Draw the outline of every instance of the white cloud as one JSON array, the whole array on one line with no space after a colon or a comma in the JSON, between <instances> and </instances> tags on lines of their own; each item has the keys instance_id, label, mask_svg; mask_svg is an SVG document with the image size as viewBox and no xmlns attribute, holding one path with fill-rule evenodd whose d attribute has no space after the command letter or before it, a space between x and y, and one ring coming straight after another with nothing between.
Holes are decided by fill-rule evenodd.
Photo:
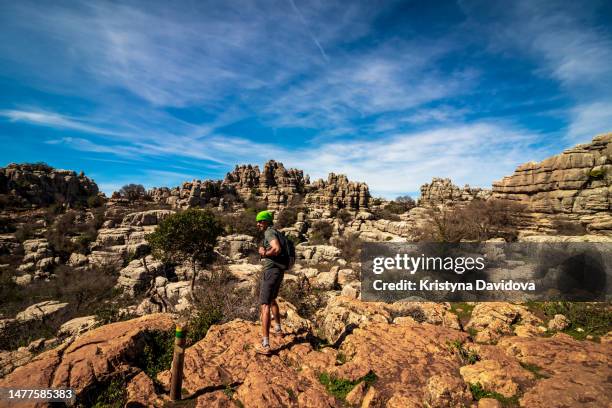
<instances>
[{"instance_id":1,"label":"white cloud","mask_svg":"<svg viewBox=\"0 0 612 408\"><path fill-rule=\"evenodd\" d=\"M80 120L61 115L56 113L43 111L9 110L0 110L0 116L4 117L13 122L23 122L36 125L45 126L62 129L69 129L89 133L110 135L117 134L116 132L87 124Z\"/></svg>"},{"instance_id":2,"label":"white cloud","mask_svg":"<svg viewBox=\"0 0 612 408\"><path fill-rule=\"evenodd\" d=\"M579 105L574 108L571 113L571 122L568 131L568 137L575 142L588 142L596 135L601 133L612 132L612 101L594 102L589 104Z\"/></svg>"}]
</instances>

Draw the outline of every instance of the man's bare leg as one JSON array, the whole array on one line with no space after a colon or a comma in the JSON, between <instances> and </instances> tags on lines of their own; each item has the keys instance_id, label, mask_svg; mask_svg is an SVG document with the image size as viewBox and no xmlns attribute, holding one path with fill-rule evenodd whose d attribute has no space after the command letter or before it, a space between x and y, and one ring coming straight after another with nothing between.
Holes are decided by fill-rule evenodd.
<instances>
[{"instance_id":1,"label":"man's bare leg","mask_svg":"<svg viewBox=\"0 0 612 408\"><path fill-rule=\"evenodd\" d=\"M277 300L273 300L271 304L271 310L272 314L274 317L275 326L275 330L279 331L280 329L280 316L279 307L276 301Z\"/></svg>"},{"instance_id":2,"label":"man's bare leg","mask_svg":"<svg viewBox=\"0 0 612 408\"><path fill-rule=\"evenodd\" d=\"M261 307L261 314L262 332L262 336L264 339L269 339L270 323L270 305L266 304L262 304Z\"/></svg>"}]
</instances>

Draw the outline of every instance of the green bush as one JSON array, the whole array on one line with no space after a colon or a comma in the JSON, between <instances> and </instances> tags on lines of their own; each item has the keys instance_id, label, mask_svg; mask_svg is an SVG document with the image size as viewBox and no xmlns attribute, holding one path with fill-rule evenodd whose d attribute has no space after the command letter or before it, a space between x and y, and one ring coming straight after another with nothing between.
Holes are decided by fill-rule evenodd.
<instances>
[{"instance_id":1,"label":"green bush","mask_svg":"<svg viewBox=\"0 0 612 408\"><path fill-rule=\"evenodd\" d=\"M564 301L558 302L530 303L530 307L541 310L547 317L552 318L557 314L562 314L568 318L570 322L570 326L562 331L579 340L584 340L589 335L596 337L604 335L612 329L612 307L609 302L601 303L589 303Z\"/></svg>"},{"instance_id":2,"label":"green bush","mask_svg":"<svg viewBox=\"0 0 612 408\"><path fill-rule=\"evenodd\" d=\"M363 242L356 233L351 233L342 236L338 239L335 245L340 251L342 258L349 262L359 262L360 260L361 249Z\"/></svg>"},{"instance_id":3,"label":"green bush","mask_svg":"<svg viewBox=\"0 0 612 408\"><path fill-rule=\"evenodd\" d=\"M332 224L326 221L319 220L315 222L310 229L309 234L309 244L314 245L328 244L333 232L333 228Z\"/></svg>"},{"instance_id":4,"label":"green bush","mask_svg":"<svg viewBox=\"0 0 612 408\"><path fill-rule=\"evenodd\" d=\"M594 180L600 180L604 178L606 174L606 170L603 168L599 169L596 169L592 170L588 173L589 179Z\"/></svg>"},{"instance_id":5,"label":"green bush","mask_svg":"<svg viewBox=\"0 0 612 408\"><path fill-rule=\"evenodd\" d=\"M158 225L153 233L146 236L155 257L162 260L179 263L187 259L191 265L193 275L191 285L193 290L197 276L197 263L204 265L210 262L213 258L213 250L219 236L223 230L220 223L210 210L189 209L169 216Z\"/></svg>"},{"instance_id":6,"label":"green bush","mask_svg":"<svg viewBox=\"0 0 612 408\"><path fill-rule=\"evenodd\" d=\"M338 378L324 372L319 374L319 380L326 388L329 393L340 400L344 400L350 391L358 384L365 381L367 387L371 386L376 380L377 376L371 371L363 377L353 381L345 379Z\"/></svg>"},{"instance_id":7,"label":"green bush","mask_svg":"<svg viewBox=\"0 0 612 408\"><path fill-rule=\"evenodd\" d=\"M141 356L138 360L140 368L152 379L156 381L157 374L163 371L170 369L173 357L175 332L174 334L174 330L164 332L160 331L148 331L144 333L145 345Z\"/></svg>"},{"instance_id":8,"label":"green bush","mask_svg":"<svg viewBox=\"0 0 612 408\"><path fill-rule=\"evenodd\" d=\"M474 399L478 401L484 398L492 398L497 400L501 403L502 407L518 407L519 403L518 401L519 397L517 395L510 397L506 397L499 393L485 390L479 382L474 384L470 383L470 390Z\"/></svg>"}]
</instances>

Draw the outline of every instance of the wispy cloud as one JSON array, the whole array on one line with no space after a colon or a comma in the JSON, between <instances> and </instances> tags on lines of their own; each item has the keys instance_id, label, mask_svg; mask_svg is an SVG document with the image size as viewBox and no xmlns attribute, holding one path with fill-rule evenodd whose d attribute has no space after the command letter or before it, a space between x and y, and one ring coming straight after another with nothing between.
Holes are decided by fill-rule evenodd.
<instances>
[{"instance_id":1,"label":"wispy cloud","mask_svg":"<svg viewBox=\"0 0 612 408\"><path fill-rule=\"evenodd\" d=\"M51 112L45 111L7 110L0 110L0 116L14 122L22 122L42 126L46 126L59 129L67 129L96 134L111 135L116 135L119 133L106 129L90 125L83 122L77 119Z\"/></svg>"}]
</instances>

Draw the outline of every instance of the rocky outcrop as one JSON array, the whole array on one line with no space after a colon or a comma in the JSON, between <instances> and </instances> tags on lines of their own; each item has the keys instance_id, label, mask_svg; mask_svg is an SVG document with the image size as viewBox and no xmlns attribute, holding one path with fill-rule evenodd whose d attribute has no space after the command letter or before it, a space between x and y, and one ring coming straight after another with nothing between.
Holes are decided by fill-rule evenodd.
<instances>
[{"instance_id":1,"label":"rocky outcrop","mask_svg":"<svg viewBox=\"0 0 612 408\"><path fill-rule=\"evenodd\" d=\"M128 214L123 218L122 225L127 226L147 226L156 225L162 221L169 216L175 213L175 211L169 210L149 210L147 211L137 212Z\"/></svg>"},{"instance_id":2,"label":"rocky outcrop","mask_svg":"<svg viewBox=\"0 0 612 408\"><path fill-rule=\"evenodd\" d=\"M338 296L331 299L325 308L320 310L317 314L317 318L322 334L329 343L333 344L338 342L355 328L371 322L392 323L397 319L408 318L425 321L455 329L461 328L456 315L450 313L450 306L446 304L427 302L398 302L391 304L380 302L366 302L342 296Z\"/></svg>"},{"instance_id":3,"label":"rocky outcrop","mask_svg":"<svg viewBox=\"0 0 612 408\"><path fill-rule=\"evenodd\" d=\"M164 203L176 208L182 208L211 205L227 208L237 196L240 200L255 199L264 201L269 209L278 210L303 199L310 207L324 209L329 211L344 208L358 210L368 207L370 198L368 186L364 183L352 182L344 175L338 175L330 173L327 180L318 180L311 184L309 176L304 174L302 170L294 169L286 169L282 163L271 160L264 164L262 171L259 166L247 165L237 165L233 171L227 173L223 181L212 180L185 182L182 186L173 188L155 188L146 193L155 201Z\"/></svg>"},{"instance_id":4,"label":"rocky outcrop","mask_svg":"<svg viewBox=\"0 0 612 408\"><path fill-rule=\"evenodd\" d=\"M597 407L609 406L612 393L612 386L609 381L611 357L609 345L590 342L578 341L563 333L559 333L550 338L536 338L508 337L501 340L498 344L498 349L504 350L506 355L516 358L520 363L539 369L541 378L533 387L526 390L520 400L520 406L537 408L551 406L551 400L554 406L574 406Z\"/></svg>"},{"instance_id":5,"label":"rocky outcrop","mask_svg":"<svg viewBox=\"0 0 612 408\"><path fill-rule=\"evenodd\" d=\"M426 183L420 187L421 194L418 203L419 206L428 206L447 205L451 203L464 202L468 202L474 199L481 199L485 200L489 198L491 194L491 190L471 187L468 184L461 188L453 184L451 180L447 178L433 178L431 183Z\"/></svg>"},{"instance_id":6,"label":"rocky outcrop","mask_svg":"<svg viewBox=\"0 0 612 408\"><path fill-rule=\"evenodd\" d=\"M233 171L228 173L222 184L235 190L241 198L246 198L253 197L264 200L267 204L268 208L273 209L283 208L293 201L295 196L304 192L305 187L309 181L308 176L304 177L303 171L295 169L285 169L282 163L271 160L264 165L263 171L260 171L258 166L245 165L237 166Z\"/></svg>"},{"instance_id":7,"label":"rocky outcrop","mask_svg":"<svg viewBox=\"0 0 612 408\"><path fill-rule=\"evenodd\" d=\"M519 166L513 174L493 183L493 197L518 201L528 205L530 210L535 214L535 223L543 223L560 218L572 222L581 224L591 231L612 230L612 195L611 191L612 181L612 134L604 134L594 138L591 143L578 145L559 154L537 163L531 162Z\"/></svg>"},{"instance_id":8,"label":"rocky outcrop","mask_svg":"<svg viewBox=\"0 0 612 408\"><path fill-rule=\"evenodd\" d=\"M50 316L60 313L69 304L56 301L52 300L50 301L44 301L30 306L16 315L16 320L19 322L27 322L33 320L41 320Z\"/></svg>"},{"instance_id":9,"label":"rocky outcrop","mask_svg":"<svg viewBox=\"0 0 612 408\"><path fill-rule=\"evenodd\" d=\"M337 175L331 172L326 181L321 179L314 181L310 187L310 191L306 196L305 202L311 206L320 207L327 209L340 209L344 208L354 210L358 210L368 208L370 199L371 198L367 184L360 182L352 182L344 175Z\"/></svg>"},{"instance_id":10,"label":"rocky outcrop","mask_svg":"<svg viewBox=\"0 0 612 408\"><path fill-rule=\"evenodd\" d=\"M537 329L543 322L529 311L526 307L505 302L483 302L476 305L472 311L471 318L466 327L468 330L472 329L478 332L475 338L476 342L494 342L505 335L510 335L514 332L519 333L530 333ZM528 325L530 329L524 330Z\"/></svg>"},{"instance_id":11,"label":"rocky outcrop","mask_svg":"<svg viewBox=\"0 0 612 408\"><path fill-rule=\"evenodd\" d=\"M23 246L25 253L22 263L18 269L19 271L33 273L33 279L43 279L49 277L51 269L60 262L59 257L54 257L52 252L46 239L31 239L23 242Z\"/></svg>"},{"instance_id":12,"label":"rocky outcrop","mask_svg":"<svg viewBox=\"0 0 612 408\"><path fill-rule=\"evenodd\" d=\"M87 177L83 173L79 174L73 171L56 169L44 164L18 164L12 163L5 167L0 169L0 195L6 195L14 205L24 206L28 205L45 206L54 203L69 204L86 203L88 198L97 196L99 191L95 182Z\"/></svg>"},{"instance_id":13,"label":"rocky outcrop","mask_svg":"<svg viewBox=\"0 0 612 408\"><path fill-rule=\"evenodd\" d=\"M145 331L168 331L175 325L170 314L154 314L140 318L106 325L86 333L72 342L66 343L52 350L44 352L25 365L17 368L0 381L0 387L27 388L73 388L79 399L92 390L95 385L108 383L111 379L125 377L137 372L138 359L146 344Z\"/></svg>"}]
</instances>

